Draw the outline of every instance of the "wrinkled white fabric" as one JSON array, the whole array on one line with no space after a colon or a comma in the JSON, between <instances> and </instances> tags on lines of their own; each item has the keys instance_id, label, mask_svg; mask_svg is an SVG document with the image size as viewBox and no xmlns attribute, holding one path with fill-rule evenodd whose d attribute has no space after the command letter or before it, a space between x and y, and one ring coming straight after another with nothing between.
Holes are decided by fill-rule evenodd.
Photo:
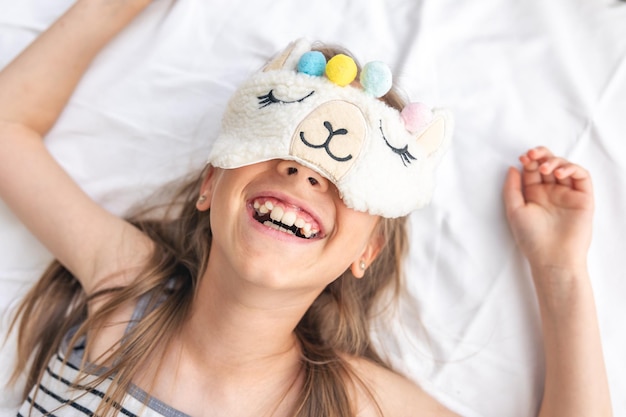
<instances>
[{"instance_id":1,"label":"wrinkled white fabric","mask_svg":"<svg viewBox=\"0 0 626 417\"><path fill-rule=\"evenodd\" d=\"M583 164L593 175L597 201L594 238L590 254L590 264L616 417L626 414L626 333L623 329L626 288L623 256L626 252L626 148L624 144L626 95L626 3L610 0L553 0L460 2L451 0L403 0L356 2L347 0L319 0L307 7L288 0L229 1L205 0L155 0L150 9L113 41L94 62L62 116L45 141L53 154L92 197L111 211L121 213L160 184L204 163L227 100L237 85L292 39L303 37L343 44L363 62L380 60L390 64L397 82L412 96L433 106L451 108L457 124L451 147L438 170L438 185L431 205L411 215L412 246L407 266L408 288L394 319L385 317L375 333L394 364L448 406L466 416L498 416L527 417L535 415L542 392L543 363L536 301L527 267L515 249L504 216L500 192L506 168L527 148L543 143L556 152ZM51 258L0 202L0 304L2 332L6 332L10 311ZM5 64L71 4L70 0L0 0L0 66ZM4 389L0 398L3 416L14 415L19 403L16 390ZM0 379L7 379L15 346L11 341L0 352ZM42 195L41 210L45 210L46 195Z\"/></svg>"}]
</instances>

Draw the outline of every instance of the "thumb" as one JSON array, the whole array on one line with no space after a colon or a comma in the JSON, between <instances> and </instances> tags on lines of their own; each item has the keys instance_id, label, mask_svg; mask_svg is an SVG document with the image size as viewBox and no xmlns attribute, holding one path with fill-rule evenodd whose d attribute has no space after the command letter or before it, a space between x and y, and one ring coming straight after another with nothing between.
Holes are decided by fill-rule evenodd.
<instances>
[{"instance_id":1,"label":"thumb","mask_svg":"<svg viewBox=\"0 0 626 417\"><path fill-rule=\"evenodd\" d=\"M503 189L503 197L507 214L510 219L510 214L525 205L525 200L522 191L521 173L515 167L509 167L506 177Z\"/></svg>"}]
</instances>

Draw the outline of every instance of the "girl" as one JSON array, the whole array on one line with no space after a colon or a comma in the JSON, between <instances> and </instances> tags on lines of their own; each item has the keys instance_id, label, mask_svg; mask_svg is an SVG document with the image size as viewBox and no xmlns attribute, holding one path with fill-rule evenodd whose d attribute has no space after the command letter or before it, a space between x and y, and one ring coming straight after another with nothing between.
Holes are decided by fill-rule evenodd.
<instances>
[{"instance_id":1,"label":"girl","mask_svg":"<svg viewBox=\"0 0 626 417\"><path fill-rule=\"evenodd\" d=\"M403 106L384 84L362 75L359 83L352 82L350 60L330 51L323 60L328 79L319 75L319 55L306 53L299 43L274 60L235 93L206 170L177 193L164 211L140 213L126 221L112 216L89 199L49 156L42 142L96 53L151 2L147 0L81 0L0 74L0 192L3 199L58 259L26 298L18 314L20 356L15 373L27 372L29 378L20 415L73 415L77 414L279 416L454 415L412 383L390 370L371 347L367 330L380 294L396 288L406 244L404 216L427 201L430 189L429 175L449 135L447 115L413 107L397 117ZM521 156L522 172L511 168L505 181L504 198L513 234L531 264L543 320L547 368L541 416L610 415L610 403L586 262L593 205L591 182L585 169L554 156L545 148L536 148ZM409 184L399 193L362 174L379 165L398 184ZM369 65L371 71L385 81L385 72Z\"/></svg>"}]
</instances>

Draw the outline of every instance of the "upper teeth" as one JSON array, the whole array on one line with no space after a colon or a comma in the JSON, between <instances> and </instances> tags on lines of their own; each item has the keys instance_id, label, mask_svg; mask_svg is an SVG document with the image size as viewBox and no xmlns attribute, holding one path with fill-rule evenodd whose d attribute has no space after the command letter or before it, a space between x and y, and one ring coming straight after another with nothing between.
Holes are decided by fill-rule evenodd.
<instances>
[{"instance_id":1,"label":"upper teeth","mask_svg":"<svg viewBox=\"0 0 626 417\"><path fill-rule=\"evenodd\" d=\"M299 233L307 238L309 238L319 233L319 230L304 218L300 216L300 212L297 210L286 210L281 205L276 205L271 201L267 200L265 201L255 200L253 204L254 209L260 214L263 215L269 214L270 219L277 223L281 223L282 226L290 227L294 226L299 229ZM294 234L293 231L267 220L264 224L275 229Z\"/></svg>"}]
</instances>

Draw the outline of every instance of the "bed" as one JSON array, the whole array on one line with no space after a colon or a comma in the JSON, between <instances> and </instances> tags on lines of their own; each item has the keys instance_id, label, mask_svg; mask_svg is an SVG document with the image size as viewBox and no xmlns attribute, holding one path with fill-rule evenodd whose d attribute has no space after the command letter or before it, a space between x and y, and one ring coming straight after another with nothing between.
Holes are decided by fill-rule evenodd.
<instances>
[{"instance_id":1,"label":"bed","mask_svg":"<svg viewBox=\"0 0 626 417\"><path fill-rule=\"evenodd\" d=\"M626 416L626 275L623 258L626 248L626 3L613 0L553 0L460 2L452 0L320 0L306 4L285 0L155 0L148 10L107 47L95 61L57 124L45 140L50 150L78 182L98 202L118 215L146 197L159 185L203 164L227 99L240 82L279 49L298 37L345 45L363 62L382 59L392 67L396 80L413 100L449 108L455 115L456 126L452 146L437 172L438 186L431 205L411 215L411 252L407 262L406 289L396 310L381 318L373 330L378 344L395 367L462 416L535 416L542 395L543 366L538 308L527 265L516 250L505 219L500 192L506 170L525 149L542 144L590 169L594 180L597 204L589 263L596 299L615 416ZM0 201L0 336L6 336L11 311L51 258ZM69 0L0 0L0 67L4 65L73 3ZM0 384L7 380L16 347L11 335L0 350ZM18 391L9 388L0 390L0 416L15 415ZM41 195L41 211L45 210L46 195Z\"/></svg>"}]
</instances>

